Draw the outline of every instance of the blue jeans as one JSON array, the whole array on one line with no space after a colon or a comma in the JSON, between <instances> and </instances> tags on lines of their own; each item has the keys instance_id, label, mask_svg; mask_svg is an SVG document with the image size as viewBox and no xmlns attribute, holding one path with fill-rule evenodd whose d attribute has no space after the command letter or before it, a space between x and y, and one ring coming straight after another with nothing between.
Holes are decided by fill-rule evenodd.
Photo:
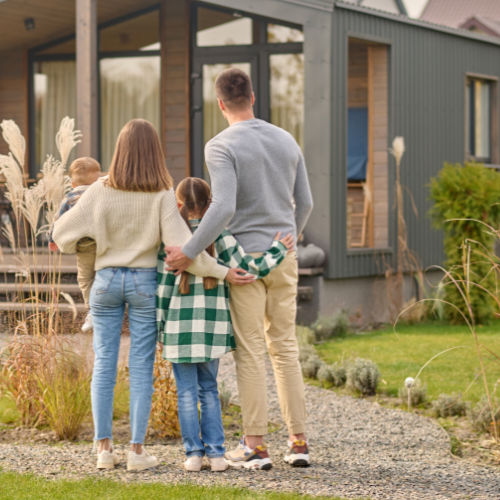
<instances>
[{"instance_id":1,"label":"blue jeans","mask_svg":"<svg viewBox=\"0 0 500 500\"><path fill-rule=\"evenodd\" d=\"M156 268L105 268L97 272L90 296L90 307L94 328L93 343L95 356L91 390L93 415L95 430L95 441L112 437L113 401L116 379L121 332L126 304L128 304L128 312L130 332L129 373L130 387L130 414L132 443L144 443L150 413L153 390L153 370L157 337L155 298L157 282Z\"/></svg>"},{"instance_id":2,"label":"blue jeans","mask_svg":"<svg viewBox=\"0 0 500 500\"><path fill-rule=\"evenodd\" d=\"M219 359L201 363L172 363L174 374L176 381L178 397L178 412L183 442L187 457L206 455L210 458L223 457L225 452L224 441L225 441L220 402L218 395L217 376ZM200 418L198 412L198 400L200 404Z\"/></svg>"}]
</instances>

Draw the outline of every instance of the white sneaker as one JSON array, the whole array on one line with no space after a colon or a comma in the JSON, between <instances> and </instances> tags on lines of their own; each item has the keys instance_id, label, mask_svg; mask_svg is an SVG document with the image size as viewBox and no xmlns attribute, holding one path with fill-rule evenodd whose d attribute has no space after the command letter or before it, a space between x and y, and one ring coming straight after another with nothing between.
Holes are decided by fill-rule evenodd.
<instances>
[{"instance_id":1,"label":"white sneaker","mask_svg":"<svg viewBox=\"0 0 500 500\"><path fill-rule=\"evenodd\" d=\"M134 470L139 471L148 469L154 467L156 467L159 463L155 456L150 456L143 446L142 454L138 454L133 451L128 451L128 457L127 470Z\"/></svg>"},{"instance_id":2,"label":"white sneaker","mask_svg":"<svg viewBox=\"0 0 500 500\"><path fill-rule=\"evenodd\" d=\"M93 323L91 313L89 312L86 317L85 321L81 329L83 333L90 330L93 329Z\"/></svg>"},{"instance_id":3,"label":"white sneaker","mask_svg":"<svg viewBox=\"0 0 500 500\"><path fill-rule=\"evenodd\" d=\"M197 456L190 456L184 463L184 467L186 471L194 472L198 472L201 470L203 463L203 457Z\"/></svg>"},{"instance_id":4,"label":"white sneaker","mask_svg":"<svg viewBox=\"0 0 500 500\"><path fill-rule=\"evenodd\" d=\"M209 462L211 467L211 471L214 472L220 472L224 471L229 467L227 463L223 457L217 457L215 458L209 458Z\"/></svg>"},{"instance_id":5,"label":"white sneaker","mask_svg":"<svg viewBox=\"0 0 500 500\"><path fill-rule=\"evenodd\" d=\"M113 448L109 450L104 450L97 454L97 469L114 469L115 465L119 464L119 458L115 452Z\"/></svg>"}]
</instances>

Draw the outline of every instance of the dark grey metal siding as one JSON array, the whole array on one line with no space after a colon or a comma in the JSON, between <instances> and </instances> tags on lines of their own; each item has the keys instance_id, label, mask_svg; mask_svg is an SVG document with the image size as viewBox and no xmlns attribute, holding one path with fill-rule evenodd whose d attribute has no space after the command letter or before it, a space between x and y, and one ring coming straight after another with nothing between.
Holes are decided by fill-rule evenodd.
<instances>
[{"instance_id":1,"label":"dark grey metal siding","mask_svg":"<svg viewBox=\"0 0 500 500\"><path fill-rule=\"evenodd\" d=\"M374 275L384 271L385 263L396 264L394 253L389 251L376 256L374 250L346 251L346 161L347 139L347 36L355 34L389 42L389 143L397 134L405 138L406 152L402 162L402 182L411 192L418 210L418 216L414 215L409 198L406 192L405 215L408 227L409 247L416 252L424 267L443 263L442 233L432 228L427 213L430 206L428 184L443 166L443 162L464 162L464 82L466 73L475 73L500 77L500 46L435 30L383 16L372 15L369 11L352 10L335 4L332 26L332 82L331 95L332 103L331 180L331 246L328 274L329 278L354 277ZM396 235L392 206L395 163L391 156L389 162L391 224L390 245L395 251Z\"/></svg>"}]
</instances>

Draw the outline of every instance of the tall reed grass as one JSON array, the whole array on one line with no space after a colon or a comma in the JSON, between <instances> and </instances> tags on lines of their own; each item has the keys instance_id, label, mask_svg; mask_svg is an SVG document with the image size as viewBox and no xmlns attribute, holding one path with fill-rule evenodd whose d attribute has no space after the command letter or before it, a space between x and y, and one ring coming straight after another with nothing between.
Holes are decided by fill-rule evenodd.
<instances>
[{"instance_id":1,"label":"tall reed grass","mask_svg":"<svg viewBox=\"0 0 500 500\"><path fill-rule=\"evenodd\" d=\"M8 396L16 403L23 425L32 427L48 423L60 439L75 439L85 419L90 414L90 366L85 352L77 353L82 348L63 336L59 301L66 296L60 291L61 277L61 254L49 254L48 266L43 267L39 261L38 241L44 238L63 198L72 185L65 171L68 158L72 150L80 140L81 134L74 129L74 120L67 117L62 120L55 142L61 159L57 160L54 156L48 156L41 169L42 178L29 186L25 174L25 141L18 126L11 120L4 120L0 125L3 137L9 146L10 154L0 156L0 172L5 180L6 191L5 196L11 202L14 221L6 220L2 229L9 243L15 259L16 300L22 307L15 317L13 337L0 352L0 396ZM66 297L76 316L76 308L70 296ZM48 286L49 292L41 294L41 285ZM3 261L4 251L0 255Z\"/></svg>"}]
</instances>

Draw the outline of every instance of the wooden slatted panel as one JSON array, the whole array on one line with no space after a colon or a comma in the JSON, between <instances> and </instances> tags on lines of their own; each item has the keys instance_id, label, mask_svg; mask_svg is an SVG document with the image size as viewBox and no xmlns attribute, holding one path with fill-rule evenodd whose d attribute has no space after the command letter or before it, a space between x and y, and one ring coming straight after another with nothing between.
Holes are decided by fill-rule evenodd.
<instances>
[{"instance_id":1,"label":"wooden slatted panel","mask_svg":"<svg viewBox=\"0 0 500 500\"><path fill-rule=\"evenodd\" d=\"M162 61L162 141L165 145L166 160L168 168L176 184L189 174L190 168L189 144L190 140L189 93L189 6L187 0L163 0L161 17Z\"/></svg>"},{"instance_id":2,"label":"wooden slatted panel","mask_svg":"<svg viewBox=\"0 0 500 500\"><path fill-rule=\"evenodd\" d=\"M368 48L366 44L362 44L350 41L348 49L349 50L348 59L348 108L366 108L368 104Z\"/></svg>"},{"instance_id":3,"label":"wooden slatted panel","mask_svg":"<svg viewBox=\"0 0 500 500\"><path fill-rule=\"evenodd\" d=\"M27 132L27 94L26 59L24 51L21 48L10 52L0 54L0 122L4 119L12 119L17 123L26 138ZM5 155L8 151L8 147L4 140L0 136L0 153Z\"/></svg>"}]
</instances>

